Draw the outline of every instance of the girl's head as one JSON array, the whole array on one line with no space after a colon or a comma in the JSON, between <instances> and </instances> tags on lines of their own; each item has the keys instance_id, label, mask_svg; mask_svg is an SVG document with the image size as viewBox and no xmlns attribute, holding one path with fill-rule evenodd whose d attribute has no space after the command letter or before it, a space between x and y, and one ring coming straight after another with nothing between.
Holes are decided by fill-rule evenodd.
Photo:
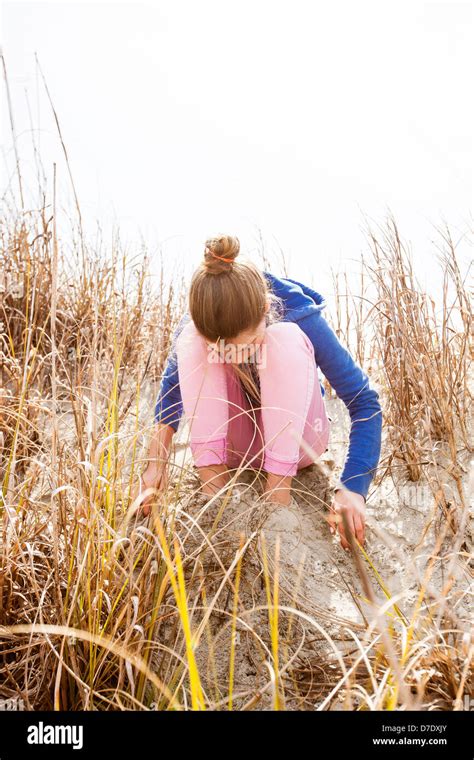
<instances>
[{"instance_id":1,"label":"girl's head","mask_svg":"<svg viewBox=\"0 0 474 760\"><path fill-rule=\"evenodd\" d=\"M265 327L266 317L273 303L277 300L269 290L266 279L260 270L250 261L239 258L240 244L238 237L223 235L207 239L202 263L193 275L189 295L190 314L197 329L208 341L214 342L221 340L238 343L251 343L254 336L260 335Z\"/></svg>"},{"instance_id":2,"label":"girl's head","mask_svg":"<svg viewBox=\"0 0 474 760\"><path fill-rule=\"evenodd\" d=\"M206 340L213 344L222 341L232 349L237 348L237 352L231 351L231 365L252 400L260 403L260 392L252 367L256 349L264 341L266 324L276 318L276 307L281 301L270 291L263 273L251 262L237 257L241 248L238 237L222 235L207 239L202 263L193 275L189 295L190 314L197 330ZM242 361L241 350L244 346L246 358Z\"/></svg>"}]
</instances>

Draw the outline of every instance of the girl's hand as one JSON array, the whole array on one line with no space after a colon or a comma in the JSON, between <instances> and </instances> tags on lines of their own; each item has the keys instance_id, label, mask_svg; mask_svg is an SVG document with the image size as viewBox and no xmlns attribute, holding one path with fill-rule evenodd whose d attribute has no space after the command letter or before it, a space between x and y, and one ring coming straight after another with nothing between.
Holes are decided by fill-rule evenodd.
<instances>
[{"instance_id":1,"label":"girl's hand","mask_svg":"<svg viewBox=\"0 0 474 760\"><path fill-rule=\"evenodd\" d=\"M148 489L153 488L159 490L163 490L167 484L166 468L153 465L149 465L139 477L138 482L133 490L131 504L143 493ZM152 501L156 498L156 493L151 492L142 500L140 505L144 515L148 515Z\"/></svg>"},{"instance_id":2,"label":"girl's hand","mask_svg":"<svg viewBox=\"0 0 474 760\"><path fill-rule=\"evenodd\" d=\"M340 535L342 547L346 550L350 550L350 544L345 534L344 526L342 518L342 511L347 517L349 528L360 544L363 545L365 540L365 498L360 494L351 491L346 488L341 488L336 490L333 502L330 511L331 513L328 519L330 526L331 533L335 533L336 528L333 526L336 524Z\"/></svg>"}]
</instances>

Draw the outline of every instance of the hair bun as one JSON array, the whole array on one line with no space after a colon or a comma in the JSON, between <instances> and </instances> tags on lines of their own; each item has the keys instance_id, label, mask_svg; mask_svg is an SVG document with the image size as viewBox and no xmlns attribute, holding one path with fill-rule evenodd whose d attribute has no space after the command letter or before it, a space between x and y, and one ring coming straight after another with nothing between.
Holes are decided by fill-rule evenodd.
<instances>
[{"instance_id":1,"label":"hair bun","mask_svg":"<svg viewBox=\"0 0 474 760\"><path fill-rule=\"evenodd\" d=\"M212 274L219 274L231 271L233 267L234 261L240 250L240 241L236 236L222 235L221 236L213 237L206 240L204 255L204 265L207 271Z\"/></svg>"}]
</instances>

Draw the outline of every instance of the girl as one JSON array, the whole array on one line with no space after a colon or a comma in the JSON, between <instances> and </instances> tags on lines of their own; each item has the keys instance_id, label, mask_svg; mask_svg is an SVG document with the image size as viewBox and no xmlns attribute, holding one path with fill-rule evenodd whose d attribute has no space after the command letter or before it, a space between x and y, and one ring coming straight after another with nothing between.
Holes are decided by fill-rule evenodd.
<instances>
[{"instance_id":1,"label":"girl","mask_svg":"<svg viewBox=\"0 0 474 760\"><path fill-rule=\"evenodd\" d=\"M202 263L193 275L189 293L189 314L185 314L176 331L155 409L155 426L149 449L148 464L140 479L139 488L162 488L166 483L165 471L172 439L183 411L190 424L190 447L202 484L202 491L209 496L226 485L230 476L229 469L243 465L264 469L266 475L264 498L286 506L290 502L292 477L328 449L329 425L324 400L324 390L318 381L318 366L347 407L351 418L350 443L345 465L331 505L330 526L336 523L344 549L350 547L339 512L345 510L350 529L360 543L364 543L365 511L366 496L379 460L381 439L381 410L377 393L362 370L339 341L321 313L326 304L320 294L293 280L278 278L237 257L241 248L238 238L223 235L207 240ZM143 498L143 512L148 514L151 497Z\"/></svg>"}]
</instances>

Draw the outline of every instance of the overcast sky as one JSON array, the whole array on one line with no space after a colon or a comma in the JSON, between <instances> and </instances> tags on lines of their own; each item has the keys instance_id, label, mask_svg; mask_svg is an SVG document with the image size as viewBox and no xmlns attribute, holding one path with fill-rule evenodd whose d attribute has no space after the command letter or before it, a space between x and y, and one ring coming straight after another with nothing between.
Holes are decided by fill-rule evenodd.
<instances>
[{"instance_id":1,"label":"overcast sky","mask_svg":"<svg viewBox=\"0 0 474 760\"><path fill-rule=\"evenodd\" d=\"M221 231L239 235L244 250L252 247L259 226L269 246L281 246L291 261L291 276L327 283L329 266L356 259L366 247L362 231L364 214L380 224L390 207L424 269L432 253L433 226L446 219L460 238L472 222L473 115L472 110L473 24L471 3L442 2L274 0L157 0L146 3L4 2L2 35L25 177L35 186L26 91L46 173L57 160L60 198L67 202L69 182L52 116L34 62L37 54L58 114L84 216L90 225L98 218L106 232L115 220L129 240L143 235L153 246L161 243L166 254L194 266L201 257L204 239ZM9 122L3 112L3 190L9 179L5 166L13 166Z\"/></svg>"}]
</instances>

